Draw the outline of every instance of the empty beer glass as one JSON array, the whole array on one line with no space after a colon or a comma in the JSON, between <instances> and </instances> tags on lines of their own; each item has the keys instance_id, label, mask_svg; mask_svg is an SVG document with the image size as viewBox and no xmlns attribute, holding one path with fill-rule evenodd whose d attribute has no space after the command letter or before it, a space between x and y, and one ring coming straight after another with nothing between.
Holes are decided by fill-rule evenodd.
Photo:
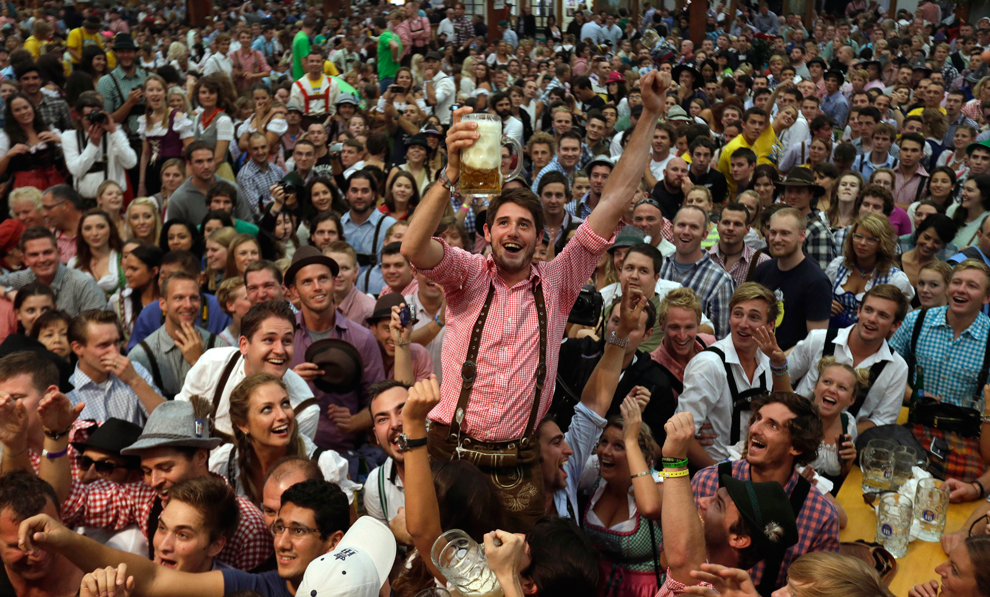
<instances>
[{"instance_id":1,"label":"empty beer glass","mask_svg":"<svg viewBox=\"0 0 990 597\"><path fill-rule=\"evenodd\" d=\"M920 480L916 491L914 515L919 524L918 539L928 542L938 542L943 534L946 523L946 516L949 505L950 489L946 482L932 478Z\"/></svg>"},{"instance_id":2,"label":"empty beer glass","mask_svg":"<svg viewBox=\"0 0 990 597\"><path fill-rule=\"evenodd\" d=\"M502 121L496 114L472 114L464 115L462 121L478 123L476 131L480 136L471 146L460 151L459 193L466 198L490 198L501 195L503 180L516 176L522 168L522 148L516 140L502 134ZM508 145L518 158L516 167L506 175L501 172L501 148Z\"/></svg>"},{"instance_id":3,"label":"empty beer glass","mask_svg":"<svg viewBox=\"0 0 990 597\"><path fill-rule=\"evenodd\" d=\"M864 450L860 461L863 474L862 481L862 489L864 493L884 491L890 489L893 473L894 453L898 445L892 441L875 439L870 441Z\"/></svg>"},{"instance_id":4,"label":"empty beer glass","mask_svg":"<svg viewBox=\"0 0 990 597\"><path fill-rule=\"evenodd\" d=\"M497 579L488 565L483 548L462 530L455 529L443 533L436 541L431 550L431 560L463 597L501 597L503 592Z\"/></svg>"},{"instance_id":5,"label":"empty beer glass","mask_svg":"<svg viewBox=\"0 0 990 597\"><path fill-rule=\"evenodd\" d=\"M913 518L913 511L911 499L901 494L889 493L882 496L878 509L878 517L875 541L882 545L896 558L904 557L907 553L910 531Z\"/></svg>"}]
</instances>

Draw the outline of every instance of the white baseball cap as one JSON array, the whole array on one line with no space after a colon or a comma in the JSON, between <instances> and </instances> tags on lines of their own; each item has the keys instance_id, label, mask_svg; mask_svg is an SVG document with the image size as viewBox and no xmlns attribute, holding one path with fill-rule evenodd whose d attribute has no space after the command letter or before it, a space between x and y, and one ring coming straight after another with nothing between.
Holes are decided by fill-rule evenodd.
<instances>
[{"instance_id":1,"label":"white baseball cap","mask_svg":"<svg viewBox=\"0 0 990 597\"><path fill-rule=\"evenodd\" d=\"M334 550L312 561L307 568L302 581L296 593L297 597L332 597L336 596L359 597L377 597L393 566L396 554L396 542L392 533L386 525L369 516L363 516L353 524Z\"/></svg>"}]
</instances>

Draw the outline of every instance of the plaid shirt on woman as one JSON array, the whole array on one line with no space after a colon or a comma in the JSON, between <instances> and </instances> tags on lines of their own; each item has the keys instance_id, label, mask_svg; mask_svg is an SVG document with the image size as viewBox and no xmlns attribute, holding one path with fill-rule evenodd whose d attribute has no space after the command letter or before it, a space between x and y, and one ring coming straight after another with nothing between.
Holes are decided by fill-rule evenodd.
<instances>
[{"instance_id":1,"label":"plaid shirt on woman","mask_svg":"<svg viewBox=\"0 0 990 597\"><path fill-rule=\"evenodd\" d=\"M839 552L839 525L837 512L816 487L812 486L796 519L799 536L798 542L787 550L777 577L776 587L785 585L789 565L798 557L806 553L816 551ZM716 464L699 471L692 480L694 498L697 503L701 498L714 496L720 488ZM732 478L746 481L751 479L750 465L745 459L732 462ZM764 563L760 562L749 571L754 584L758 587L762 580ZM790 496L797 484L799 473L795 468L783 490Z\"/></svg>"}]
</instances>

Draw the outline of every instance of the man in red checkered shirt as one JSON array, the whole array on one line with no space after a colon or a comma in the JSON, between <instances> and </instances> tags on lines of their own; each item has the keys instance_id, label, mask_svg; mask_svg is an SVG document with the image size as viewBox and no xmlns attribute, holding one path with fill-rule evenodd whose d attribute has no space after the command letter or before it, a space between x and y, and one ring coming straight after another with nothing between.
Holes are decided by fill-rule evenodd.
<instances>
[{"instance_id":1,"label":"man in red checkered shirt","mask_svg":"<svg viewBox=\"0 0 990 597\"><path fill-rule=\"evenodd\" d=\"M665 581L655 597L670 597L683 594L686 585L713 586L704 579L715 580L704 575L700 578L690 574L705 564L714 564L719 571L724 566L736 568L747 568L764 559L780 554L798 540L798 533L794 513L786 495L779 483L734 479L729 474L719 479L716 493L695 503L688 474L688 450L695 432L694 417L689 411L674 414L664 425L665 439L662 449L664 483L661 526L664 532L664 550L668 567Z\"/></svg>"},{"instance_id":2,"label":"man in red checkered shirt","mask_svg":"<svg viewBox=\"0 0 990 597\"><path fill-rule=\"evenodd\" d=\"M520 521L535 520L544 514L545 501L539 463L539 448L532 430L549 409L553 393L559 345L571 307L613 237L646 168L653 132L662 110L670 76L651 71L641 79L644 112L627 148L604 188L600 202L561 253L550 262L530 264L544 232L544 215L539 198L527 189L512 189L493 199L488 206L485 236L493 251L488 258L451 247L433 235L450 200L449 186L459 180L461 154L479 138L476 122L461 121L471 110L467 107L454 112L454 123L447 135L448 166L420 204L402 243L402 252L421 273L443 287L447 305L440 404L431 412L430 453L435 459L468 458L493 477L510 512ZM485 319L474 364L467 357L472 331L484 315ZM545 328L541 335L538 315L540 296L545 306ZM539 363L545 363L542 391L537 370ZM540 343L547 345L546 355L540 355Z\"/></svg>"},{"instance_id":3,"label":"man in red checkered shirt","mask_svg":"<svg viewBox=\"0 0 990 597\"><path fill-rule=\"evenodd\" d=\"M63 524L71 527L79 525L115 531L137 523L152 546L161 512L167 502L169 489L177 483L211 474L207 468L209 451L221 443L220 439L211 437L204 423L210 404L202 404L201 416L195 413L193 402L171 401L161 405L153 411L138 441L120 452L124 456L133 455L140 457L145 482L119 484L104 480L89 483L73 480L68 459L63 457L42 459L39 476L53 485L61 500L65 496L61 512ZM234 534L217 557L220 562L242 570L252 570L265 561L273 552L272 538L259 508L242 496L238 496L239 524ZM68 447L68 436L58 432L68 430L77 414L65 399L57 429L46 429L44 449L52 455L64 454ZM46 422L57 419L42 415Z\"/></svg>"}]
</instances>

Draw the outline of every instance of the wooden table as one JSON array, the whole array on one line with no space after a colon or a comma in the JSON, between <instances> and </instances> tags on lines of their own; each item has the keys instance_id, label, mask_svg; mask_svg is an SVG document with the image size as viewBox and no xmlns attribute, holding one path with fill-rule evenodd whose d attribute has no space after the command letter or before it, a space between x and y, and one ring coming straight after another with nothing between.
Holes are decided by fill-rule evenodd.
<instances>
[{"instance_id":1,"label":"wooden table","mask_svg":"<svg viewBox=\"0 0 990 597\"><path fill-rule=\"evenodd\" d=\"M897 559L898 568L889 588L897 597L906 597L912 585L932 580L940 580L933 568L947 559L939 542L925 542L916 539L909 544L908 552L905 557ZM837 500L844 508L848 517L848 524L840 533L840 540L845 541L853 541L863 539L871 542L875 541L877 517L873 509L863 501L861 487L862 473L858 467L853 467L838 494ZM951 504L947 516L946 532L952 532L960 529L980 501L965 503Z\"/></svg>"}]
</instances>

